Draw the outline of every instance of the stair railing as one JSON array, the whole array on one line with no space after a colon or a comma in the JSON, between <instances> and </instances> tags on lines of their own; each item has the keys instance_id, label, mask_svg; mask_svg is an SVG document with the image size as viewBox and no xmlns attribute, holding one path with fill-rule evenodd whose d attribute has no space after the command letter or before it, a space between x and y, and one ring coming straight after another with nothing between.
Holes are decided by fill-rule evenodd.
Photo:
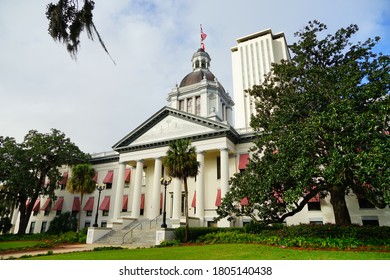
<instances>
[{"instance_id":1,"label":"stair railing","mask_svg":"<svg viewBox=\"0 0 390 280\"><path fill-rule=\"evenodd\" d=\"M157 220L161 215L160 213L159 215L155 217L155 218L150 221L150 229L152 228L152 224L155 220L156 226L157 224Z\"/></svg>"},{"instance_id":2,"label":"stair railing","mask_svg":"<svg viewBox=\"0 0 390 280\"><path fill-rule=\"evenodd\" d=\"M140 230L142 230L142 223L139 223L133 227L127 232L123 235L122 245L123 243L124 245L125 236L130 233L131 233L130 239L131 238L133 237L133 232L136 228L140 227Z\"/></svg>"}]
</instances>

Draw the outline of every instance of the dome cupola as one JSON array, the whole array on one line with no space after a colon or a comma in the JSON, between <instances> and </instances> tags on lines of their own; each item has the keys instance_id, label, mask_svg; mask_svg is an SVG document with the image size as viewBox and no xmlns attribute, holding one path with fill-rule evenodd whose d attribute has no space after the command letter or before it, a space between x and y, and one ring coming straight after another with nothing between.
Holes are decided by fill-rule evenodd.
<instances>
[{"instance_id":1,"label":"dome cupola","mask_svg":"<svg viewBox=\"0 0 390 280\"><path fill-rule=\"evenodd\" d=\"M192 71L183 78L178 86L177 84L168 95L167 101L169 102L169 106L173 108L217 121L231 123L232 108L234 103L221 84L210 70L210 64L211 60L210 56L205 50L203 42L202 41L201 46L192 56Z\"/></svg>"}]
</instances>

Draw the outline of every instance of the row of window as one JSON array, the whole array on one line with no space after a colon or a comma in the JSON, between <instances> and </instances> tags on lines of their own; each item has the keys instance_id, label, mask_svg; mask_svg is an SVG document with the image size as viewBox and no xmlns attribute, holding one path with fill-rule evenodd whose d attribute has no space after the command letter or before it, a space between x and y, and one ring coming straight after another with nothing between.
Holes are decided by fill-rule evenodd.
<instances>
[{"instance_id":1,"label":"row of window","mask_svg":"<svg viewBox=\"0 0 390 280\"><path fill-rule=\"evenodd\" d=\"M185 111L189 113L192 113L196 115L200 115L201 113L201 100L200 96L194 96L196 97L192 97L181 100L179 100L179 108L177 108L181 111ZM194 103L195 101L195 105Z\"/></svg>"}]
</instances>

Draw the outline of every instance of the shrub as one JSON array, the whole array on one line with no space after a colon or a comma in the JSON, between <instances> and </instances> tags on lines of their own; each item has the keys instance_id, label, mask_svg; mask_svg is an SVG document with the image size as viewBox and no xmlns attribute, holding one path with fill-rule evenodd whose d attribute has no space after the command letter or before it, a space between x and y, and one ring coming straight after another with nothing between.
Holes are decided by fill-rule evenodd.
<instances>
[{"instance_id":1,"label":"shrub","mask_svg":"<svg viewBox=\"0 0 390 280\"><path fill-rule=\"evenodd\" d=\"M196 242L199 237L205 235L209 233L217 232L238 231L244 232L244 228L223 228L203 227L190 227L189 229L187 242ZM179 242L184 242L185 238L185 229L184 227L180 227L175 230L175 239L181 241Z\"/></svg>"},{"instance_id":2,"label":"shrub","mask_svg":"<svg viewBox=\"0 0 390 280\"><path fill-rule=\"evenodd\" d=\"M75 217L74 218L70 212L65 212L54 218L50 224L50 226L47 232L53 234L58 234L70 231L76 231L77 225L77 220Z\"/></svg>"},{"instance_id":3,"label":"shrub","mask_svg":"<svg viewBox=\"0 0 390 280\"><path fill-rule=\"evenodd\" d=\"M165 240L167 241L162 241L160 244L155 246L156 247L171 247L180 246L181 244L179 240Z\"/></svg>"},{"instance_id":4,"label":"shrub","mask_svg":"<svg viewBox=\"0 0 390 280\"><path fill-rule=\"evenodd\" d=\"M337 248L341 249L352 248L363 246L390 246L390 227L366 227L354 225L350 226L324 225L309 225L285 226L281 227L277 226L261 226L251 225L244 230L238 229L214 229L203 235L198 236L197 242L210 244L217 243L255 243L290 247L319 248Z\"/></svg>"},{"instance_id":5,"label":"shrub","mask_svg":"<svg viewBox=\"0 0 390 280\"><path fill-rule=\"evenodd\" d=\"M12 227L12 225L11 221L9 217L3 217L1 218L0 219L0 233L3 234L7 234Z\"/></svg>"}]
</instances>

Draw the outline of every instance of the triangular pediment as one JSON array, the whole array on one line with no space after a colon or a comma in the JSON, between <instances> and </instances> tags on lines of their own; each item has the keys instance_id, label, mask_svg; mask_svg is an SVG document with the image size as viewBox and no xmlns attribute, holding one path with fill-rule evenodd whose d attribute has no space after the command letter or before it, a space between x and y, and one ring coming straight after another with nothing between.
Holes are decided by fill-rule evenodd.
<instances>
[{"instance_id":1,"label":"triangular pediment","mask_svg":"<svg viewBox=\"0 0 390 280\"><path fill-rule=\"evenodd\" d=\"M224 123L214 121L174 109L168 107L164 107L150 118L113 146L113 149L118 151L132 149L139 147L150 146L165 144L173 140L181 138L188 138L211 137L216 134L226 131L230 131L230 126Z\"/></svg>"},{"instance_id":2,"label":"triangular pediment","mask_svg":"<svg viewBox=\"0 0 390 280\"><path fill-rule=\"evenodd\" d=\"M162 141L166 141L170 139L189 137L195 134L210 133L215 131L215 129L186 120L176 116L169 115L157 123L142 135L131 143L133 145L145 144L148 143Z\"/></svg>"}]
</instances>

